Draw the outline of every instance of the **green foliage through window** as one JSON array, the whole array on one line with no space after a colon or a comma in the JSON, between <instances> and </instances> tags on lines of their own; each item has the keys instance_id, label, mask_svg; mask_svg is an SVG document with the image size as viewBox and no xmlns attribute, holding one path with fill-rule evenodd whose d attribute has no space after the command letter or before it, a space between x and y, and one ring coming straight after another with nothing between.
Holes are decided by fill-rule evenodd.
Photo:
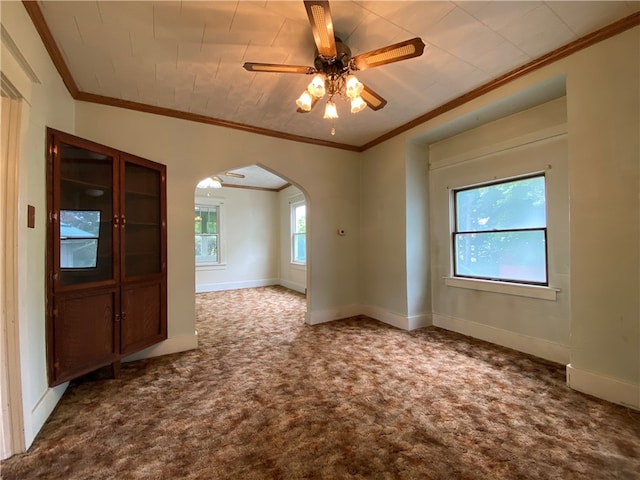
<instances>
[{"instance_id":1,"label":"green foliage through window","mask_svg":"<svg viewBox=\"0 0 640 480\"><path fill-rule=\"evenodd\" d=\"M453 233L454 275L456 276L547 285L546 220L546 198L545 179L543 175L535 176L454 191L455 213L455 229Z\"/></svg>"},{"instance_id":2,"label":"green foliage through window","mask_svg":"<svg viewBox=\"0 0 640 480\"><path fill-rule=\"evenodd\" d=\"M195 206L195 252L196 264L201 263L219 263L219 206Z\"/></svg>"}]
</instances>

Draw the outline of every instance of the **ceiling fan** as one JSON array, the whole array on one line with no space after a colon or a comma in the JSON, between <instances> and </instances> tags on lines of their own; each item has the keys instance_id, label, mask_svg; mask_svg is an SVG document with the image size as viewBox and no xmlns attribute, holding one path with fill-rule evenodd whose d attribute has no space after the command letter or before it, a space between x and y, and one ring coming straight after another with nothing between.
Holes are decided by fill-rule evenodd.
<instances>
[{"instance_id":1,"label":"ceiling fan","mask_svg":"<svg viewBox=\"0 0 640 480\"><path fill-rule=\"evenodd\" d=\"M351 112L356 113L368 106L373 110L378 110L384 107L387 102L384 98L359 81L353 74L354 72L376 67L422 55L426 44L417 37L352 57L348 46L335 36L329 1L305 0L304 3L316 45L316 54L313 66L246 62L243 66L247 71L314 75L312 81L296 102L298 112L303 113L311 111L321 97L328 93L329 97L325 110L324 118L334 119L339 117L333 99L335 95L345 96L351 103ZM336 134L333 127L330 134Z\"/></svg>"}]
</instances>

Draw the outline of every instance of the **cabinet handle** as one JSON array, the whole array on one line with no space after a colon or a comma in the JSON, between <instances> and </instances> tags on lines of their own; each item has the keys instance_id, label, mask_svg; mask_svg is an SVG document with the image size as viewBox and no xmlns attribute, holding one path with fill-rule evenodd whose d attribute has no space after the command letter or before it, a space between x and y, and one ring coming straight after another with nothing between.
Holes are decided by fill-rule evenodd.
<instances>
[{"instance_id":1,"label":"cabinet handle","mask_svg":"<svg viewBox=\"0 0 640 480\"><path fill-rule=\"evenodd\" d=\"M124 227L126 223L126 219L124 215L122 215L121 218L121 225Z\"/></svg>"},{"instance_id":2,"label":"cabinet handle","mask_svg":"<svg viewBox=\"0 0 640 480\"><path fill-rule=\"evenodd\" d=\"M120 217L116 215L114 215L113 220L114 226L117 228L119 225Z\"/></svg>"},{"instance_id":3,"label":"cabinet handle","mask_svg":"<svg viewBox=\"0 0 640 480\"><path fill-rule=\"evenodd\" d=\"M114 316L114 320L116 323L121 321L121 315L118 313L117 312Z\"/></svg>"}]
</instances>

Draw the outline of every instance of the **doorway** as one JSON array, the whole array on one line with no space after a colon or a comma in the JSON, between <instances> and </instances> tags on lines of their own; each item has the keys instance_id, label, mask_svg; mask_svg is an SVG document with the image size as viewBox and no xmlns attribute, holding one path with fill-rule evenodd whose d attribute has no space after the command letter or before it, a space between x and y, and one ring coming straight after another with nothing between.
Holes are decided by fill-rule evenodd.
<instances>
[{"instance_id":1,"label":"doorway","mask_svg":"<svg viewBox=\"0 0 640 480\"><path fill-rule=\"evenodd\" d=\"M280 285L303 294L308 292L308 269L306 224L308 199L304 191L279 174L260 165L252 165L216 173L207 177L196 187L194 196L196 227L196 293L274 285ZM294 219L292 205L305 206L303 218ZM303 228L295 231L296 225L300 225L301 220Z\"/></svg>"}]
</instances>

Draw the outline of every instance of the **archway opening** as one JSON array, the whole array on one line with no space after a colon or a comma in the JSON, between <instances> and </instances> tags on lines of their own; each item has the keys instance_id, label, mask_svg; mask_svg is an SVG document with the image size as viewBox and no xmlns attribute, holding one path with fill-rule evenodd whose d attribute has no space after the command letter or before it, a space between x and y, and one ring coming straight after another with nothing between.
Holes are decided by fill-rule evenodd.
<instances>
[{"instance_id":1,"label":"archway opening","mask_svg":"<svg viewBox=\"0 0 640 480\"><path fill-rule=\"evenodd\" d=\"M309 273L310 269L309 246L309 199L303 188L282 175L261 165L251 165L228 170L213 172L207 177L202 178L194 190L195 250L195 294L201 293L271 286L281 286L305 296L305 310L301 316L307 320L310 303Z\"/></svg>"}]
</instances>

